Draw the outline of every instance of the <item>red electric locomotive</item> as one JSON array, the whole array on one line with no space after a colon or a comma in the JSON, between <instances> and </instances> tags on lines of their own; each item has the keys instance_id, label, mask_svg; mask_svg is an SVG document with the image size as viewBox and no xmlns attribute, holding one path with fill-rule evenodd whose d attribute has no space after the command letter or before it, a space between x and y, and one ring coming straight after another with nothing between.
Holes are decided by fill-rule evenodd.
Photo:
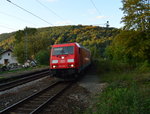
<instances>
[{"instance_id":1,"label":"red electric locomotive","mask_svg":"<svg viewBox=\"0 0 150 114\"><path fill-rule=\"evenodd\" d=\"M65 44L59 44L53 45L51 50L50 65L50 69L53 76L63 79L73 79L77 76L73 74L78 74L83 70L90 65L91 61L91 55L90 51L77 43L69 43Z\"/></svg>"}]
</instances>

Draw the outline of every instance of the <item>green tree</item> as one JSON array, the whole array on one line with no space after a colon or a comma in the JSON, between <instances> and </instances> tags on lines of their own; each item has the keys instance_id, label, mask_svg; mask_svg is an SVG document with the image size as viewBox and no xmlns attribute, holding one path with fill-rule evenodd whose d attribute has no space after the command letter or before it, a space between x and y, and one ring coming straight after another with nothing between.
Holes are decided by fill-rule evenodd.
<instances>
[{"instance_id":1,"label":"green tree","mask_svg":"<svg viewBox=\"0 0 150 114\"><path fill-rule=\"evenodd\" d=\"M108 56L112 59L119 61L131 63L131 62L133 63L142 62L146 61L146 60L150 62L150 39L148 38L146 33L141 31L133 31L129 30L131 31L123 31L115 37L115 38L110 46L108 47L106 52Z\"/></svg>"},{"instance_id":2,"label":"green tree","mask_svg":"<svg viewBox=\"0 0 150 114\"><path fill-rule=\"evenodd\" d=\"M118 29L112 28L108 28L106 32L106 28L102 27L94 26L84 26L78 25L80 26L70 26L50 27L36 29L32 28L25 28L24 30L20 30L13 34L14 38L14 41L10 41L15 43L12 45L14 49L15 55L21 63L25 62L25 59L34 59L34 58L38 52L42 50L46 50L50 48L50 46L56 43L62 43L77 42L85 46L89 49L91 49L94 54L94 56L100 55L101 57L103 54L104 50L108 44L107 41L107 39L108 41L110 36L116 36L114 35L118 34ZM9 45L7 40L7 42L1 44L3 47ZM27 53L27 56L25 56L25 53ZM27 48L27 52L26 50Z\"/></svg>"},{"instance_id":3,"label":"green tree","mask_svg":"<svg viewBox=\"0 0 150 114\"><path fill-rule=\"evenodd\" d=\"M150 11L149 0L122 0L123 6L124 7L120 9L122 9L124 14L125 14L123 18L122 17L122 21L124 24L124 30L119 33L114 39L111 45L106 49L106 53L111 59L124 62L131 63L135 64L140 62L149 61L150 63L150 53L149 55L150 49L150 32L149 34L150 26Z\"/></svg>"},{"instance_id":4,"label":"green tree","mask_svg":"<svg viewBox=\"0 0 150 114\"><path fill-rule=\"evenodd\" d=\"M150 5L149 0L122 0L123 6L123 8L120 8L123 10L124 16L122 19L122 22L125 24L124 29L128 30L135 29L133 30L148 31L150 28Z\"/></svg>"},{"instance_id":5,"label":"green tree","mask_svg":"<svg viewBox=\"0 0 150 114\"><path fill-rule=\"evenodd\" d=\"M25 58L24 47L24 43L22 42L18 43L17 43L14 48L14 52L13 50L15 57L16 55L19 62L20 63L24 63L25 62Z\"/></svg>"},{"instance_id":6,"label":"green tree","mask_svg":"<svg viewBox=\"0 0 150 114\"><path fill-rule=\"evenodd\" d=\"M42 65L49 65L50 51L48 50L42 50L38 52L35 57L38 63Z\"/></svg>"}]
</instances>

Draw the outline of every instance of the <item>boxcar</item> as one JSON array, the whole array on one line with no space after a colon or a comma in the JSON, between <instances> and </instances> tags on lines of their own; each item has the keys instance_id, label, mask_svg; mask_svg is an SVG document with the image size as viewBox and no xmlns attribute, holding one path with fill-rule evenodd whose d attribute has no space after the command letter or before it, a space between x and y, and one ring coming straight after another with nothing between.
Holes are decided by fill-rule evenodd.
<instances>
[{"instance_id":1,"label":"boxcar","mask_svg":"<svg viewBox=\"0 0 150 114\"><path fill-rule=\"evenodd\" d=\"M57 44L52 46L50 57L50 68L51 72L55 77L63 79L72 79L76 77L78 75L75 75L80 73L91 64L91 55L90 51L77 43L68 43L66 44Z\"/></svg>"}]
</instances>

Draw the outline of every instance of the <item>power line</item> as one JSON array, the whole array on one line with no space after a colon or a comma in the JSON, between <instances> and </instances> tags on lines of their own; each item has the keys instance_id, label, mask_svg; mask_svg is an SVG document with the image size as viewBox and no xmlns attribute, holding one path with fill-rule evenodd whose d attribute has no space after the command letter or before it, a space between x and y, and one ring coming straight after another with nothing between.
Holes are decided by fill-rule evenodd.
<instances>
[{"instance_id":1,"label":"power line","mask_svg":"<svg viewBox=\"0 0 150 114\"><path fill-rule=\"evenodd\" d=\"M52 25L54 24L52 24L38 16L27 10L14 3L9 0L7 0L8 2L16 6L26 12L34 16L48 24Z\"/></svg>"},{"instance_id":2,"label":"power line","mask_svg":"<svg viewBox=\"0 0 150 114\"><path fill-rule=\"evenodd\" d=\"M14 30L16 29L12 28L2 25L0 25L1 28L6 28L7 29Z\"/></svg>"},{"instance_id":3,"label":"power line","mask_svg":"<svg viewBox=\"0 0 150 114\"><path fill-rule=\"evenodd\" d=\"M92 4L95 8L99 14L100 15L101 15L100 11L98 9L93 1L94 0L90 0ZM106 21L108 22L102 25L106 25L106 28L109 28L110 24L109 26L109 21ZM98 24L101 25L103 24Z\"/></svg>"},{"instance_id":4,"label":"power line","mask_svg":"<svg viewBox=\"0 0 150 114\"><path fill-rule=\"evenodd\" d=\"M49 11L58 17L62 20L64 20L64 19L51 9L42 3L38 0L36 0L38 3L44 7Z\"/></svg>"},{"instance_id":5,"label":"power line","mask_svg":"<svg viewBox=\"0 0 150 114\"><path fill-rule=\"evenodd\" d=\"M93 1L94 0L90 0L92 4L95 8L99 14L100 15L101 15L100 11L98 9Z\"/></svg>"},{"instance_id":6,"label":"power line","mask_svg":"<svg viewBox=\"0 0 150 114\"><path fill-rule=\"evenodd\" d=\"M19 20L27 23L27 22L30 23L32 22L30 22L19 17L8 14L0 11L0 13L7 16L12 17ZM36 24L32 23L34 26L36 26Z\"/></svg>"}]
</instances>

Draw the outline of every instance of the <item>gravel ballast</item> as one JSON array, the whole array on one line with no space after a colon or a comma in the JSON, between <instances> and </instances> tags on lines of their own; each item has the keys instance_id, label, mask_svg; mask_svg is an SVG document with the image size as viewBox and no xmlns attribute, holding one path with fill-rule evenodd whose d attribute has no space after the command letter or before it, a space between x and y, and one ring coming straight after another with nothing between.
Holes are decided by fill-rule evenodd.
<instances>
[{"instance_id":1,"label":"gravel ballast","mask_svg":"<svg viewBox=\"0 0 150 114\"><path fill-rule=\"evenodd\" d=\"M49 110L51 114L73 114L79 112L84 112L92 103L91 96L96 95L96 94L101 92L107 85L106 83L101 84L100 82L99 84L99 79L97 75L92 71L92 72L86 74L80 81L75 84L60 97L53 105L49 106L50 107ZM39 91L46 87L52 83L56 81L56 79L50 77L46 77L41 79L40 79L21 86L16 88L14 88L8 91L4 91L2 94L0 91L0 110L2 110L7 107L34 93Z\"/></svg>"},{"instance_id":2,"label":"gravel ballast","mask_svg":"<svg viewBox=\"0 0 150 114\"><path fill-rule=\"evenodd\" d=\"M0 93L0 110L1 110L17 102L26 97L43 89L49 85L50 84L54 82L54 80L53 80L49 77L44 77L44 78L33 81L26 84L24 84L20 86L13 88L12 89L1 92Z\"/></svg>"}]
</instances>

